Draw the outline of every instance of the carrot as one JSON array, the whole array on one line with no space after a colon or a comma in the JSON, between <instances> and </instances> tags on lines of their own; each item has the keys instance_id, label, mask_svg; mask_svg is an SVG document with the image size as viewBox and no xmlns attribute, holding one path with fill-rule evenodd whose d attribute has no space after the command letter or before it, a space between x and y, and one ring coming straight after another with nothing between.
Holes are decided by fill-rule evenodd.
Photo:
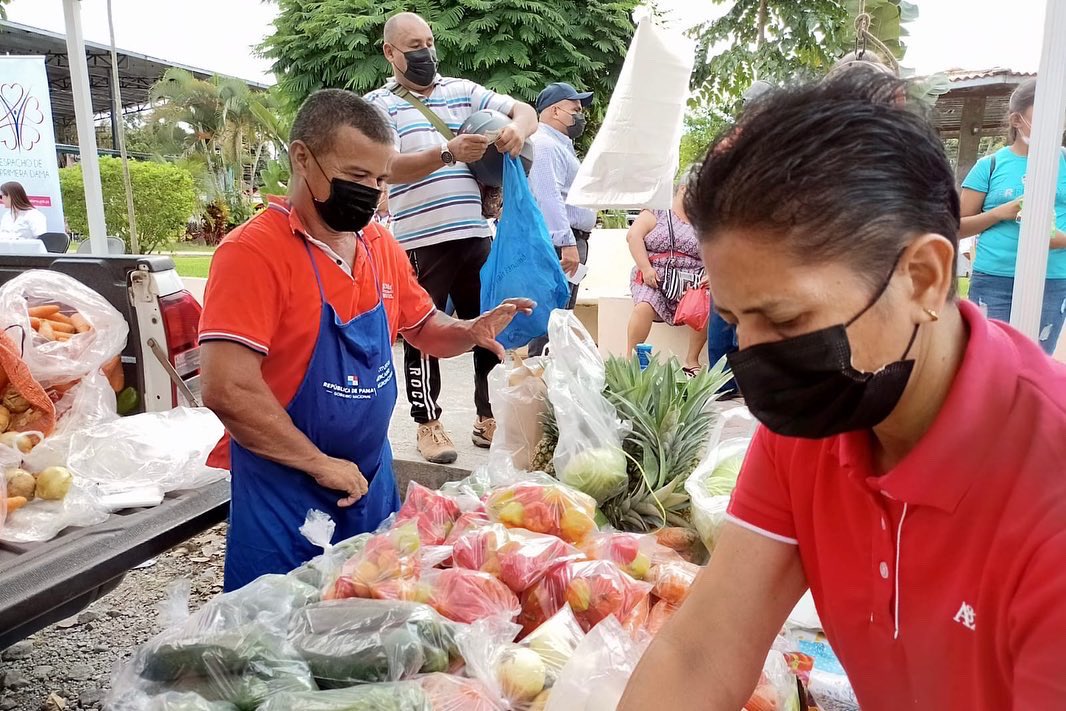
<instances>
[{"instance_id":1,"label":"carrot","mask_svg":"<svg viewBox=\"0 0 1066 711\"><path fill-rule=\"evenodd\" d=\"M116 356L103 365L101 370L107 378L113 390L117 393L123 390L125 386L125 379L120 356Z\"/></svg>"},{"instance_id":2,"label":"carrot","mask_svg":"<svg viewBox=\"0 0 1066 711\"><path fill-rule=\"evenodd\" d=\"M48 318L53 321L73 326L71 317L65 315L61 313L56 313L48 317Z\"/></svg>"},{"instance_id":3,"label":"carrot","mask_svg":"<svg viewBox=\"0 0 1066 711\"><path fill-rule=\"evenodd\" d=\"M43 338L49 341L55 341L55 332L51 325L50 321L44 320L42 323L39 333Z\"/></svg>"},{"instance_id":4,"label":"carrot","mask_svg":"<svg viewBox=\"0 0 1066 711\"><path fill-rule=\"evenodd\" d=\"M33 307L28 308L29 317L48 318L60 312L60 305L50 304L52 305L46 305Z\"/></svg>"},{"instance_id":5,"label":"carrot","mask_svg":"<svg viewBox=\"0 0 1066 711\"><path fill-rule=\"evenodd\" d=\"M26 497L18 496L14 497L6 497L6 509L8 513L15 511L24 506L28 501Z\"/></svg>"},{"instance_id":6,"label":"carrot","mask_svg":"<svg viewBox=\"0 0 1066 711\"><path fill-rule=\"evenodd\" d=\"M69 324L55 321L51 319L42 319L42 322L47 321L50 326L52 327L53 331L59 333L74 334L76 331L75 327Z\"/></svg>"},{"instance_id":7,"label":"carrot","mask_svg":"<svg viewBox=\"0 0 1066 711\"><path fill-rule=\"evenodd\" d=\"M31 326L35 330L39 330L41 326L42 318L32 317L30 318Z\"/></svg>"},{"instance_id":8,"label":"carrot","mask_svg":"<svg viewBox=\"0 0 1066 711\"><path fill-rule=\"evenodd\" d=\"M78 333L82 333L90 331L92 328L88 321L79 313L75 312L70 318L71 323L75 328Z\"/></svg>"}]
</instances>

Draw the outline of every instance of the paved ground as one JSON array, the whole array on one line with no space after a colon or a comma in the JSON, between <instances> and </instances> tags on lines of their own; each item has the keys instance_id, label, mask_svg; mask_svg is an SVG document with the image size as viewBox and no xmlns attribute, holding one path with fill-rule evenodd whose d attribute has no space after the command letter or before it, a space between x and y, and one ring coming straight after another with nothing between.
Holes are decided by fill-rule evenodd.
<instances>
[{"instance_id":1,"label":"paved ground","mask_svg":"<svg viewBox=\"0 0 1066 711\"><path fill-rule=\"evenodd\" d=\"M473 400L473 364L472 355L468 354L457 358L441 361L442 393L440 401L445 409L442 421L451 435L460 457L454 466L470 470L487 461L487 451L474 446L470 437L476 417ZM399 459L419 459L416 444L416 426L410 415L410 405L406 395L402 373L398 373L399 397L390 432L395 457ZM398 370L402 370L403 358L403 346L397 346L394 350L394 362Z\"/></svg>"}]
</instances>

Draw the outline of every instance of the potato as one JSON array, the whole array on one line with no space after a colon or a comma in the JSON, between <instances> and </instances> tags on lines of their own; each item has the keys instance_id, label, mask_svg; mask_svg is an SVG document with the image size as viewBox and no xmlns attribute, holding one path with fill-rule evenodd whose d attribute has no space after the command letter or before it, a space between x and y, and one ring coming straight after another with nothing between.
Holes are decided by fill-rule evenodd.
<instances>
[{"instance_id":1,"label":"potato","mask_svg":"<svg viewBox=\"0 0 1066 711\"><path fill-rule=\"evenodd\" d=\"M73 480L71 473L64 467L55 466L48 468L36 475L36 493L41 499L50 500L62 500L68 493Z\"/></svg>"},{"instance_id":2,"label":"potato","mask_svg":"<svg viewBox=\"0 0 1066 711\"><path fill-rule=\"evenodd\" d=\"M6 432L10 425L11 419L11 413L6 407L0 406L0 433Z\"/></svg>"},{"instance_id":3,"label":"potato","mask_svg":"<svg viewBox=\"0 0 1066 711\"><path fill-rule=\"evenodd\" d=\"M4 445L18 450L24 454L29 453L41 440L39 436L35 434L27 434L16 431L10 431L0 435L0 445Z\"/></svg>"},{"instance_id":4,"label":"potato","mask_svg":"<svg viewBox=\"0 0 1066 711\"><path fill-rule=\"evenodd\" d=\"M7 491L7 495L11 497L23 497L30 501L35 497L36 481L32 474L22 469L8 469L4 474Z\"/></svg>"},{"instance_id":5,"label":"potato","mask_svg":"<svg viewBox=\"0 0 1066 711\"><path fill-rule=\"evenodd\" d=\"M14 415L9 425L9 431L16 432L22 432L33 429L34 422L39 416L39 412L34 409L30 409L24 412ZM35 441L28 445L31 449L36 443Z\"/></svg>"},{"instance_id":6,"label":"potato","mask_svg":"<svg viewBox=\"0 0 1066 711\"><path fill-rule=\"evenodd\" d=\"M13 385L8 385L3 394L2 405L12 413L24 413L32 406Z\"/></svg>"}]
</instances>

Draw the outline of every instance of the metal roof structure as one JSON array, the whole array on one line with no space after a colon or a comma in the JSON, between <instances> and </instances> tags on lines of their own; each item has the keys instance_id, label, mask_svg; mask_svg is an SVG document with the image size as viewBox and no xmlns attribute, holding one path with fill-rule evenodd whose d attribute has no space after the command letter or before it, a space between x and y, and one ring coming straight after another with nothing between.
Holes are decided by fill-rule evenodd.
<instances>
[{"instance_id":1,"label":"metal roof structure","mask_svg":"<svg viewBox=\"0 0 1066 711\"><path fill-rule=\"evenodd\" d=\"M1005 133L1007 124L1007 105L1010 95L1018 85L1037 75L1030 73L1019 73L1002 67L983 70L970 70L956 69L946 72L950 85L949 91L937 98L934 115L934 123L942 138L958 138L963 119L963 111L968 99L973 104L983 99L983 108L979 129L981 135L997 135Z\"/></svg>"},{"instance_id":2,"label":"metal roof structure","mask_svg":"<svg viewBox=\"0 0 1066 711\"><path fill-rule=\"evenodd\" d=\"M45 58L57 138L66 135L75 122L74 106L65 35L0 19L0 54L39 55ZM119 85L121 91L124 113L134 113L147 107L151 88L170 67L177 67L185 69L201 79L210 78L212 72L171 61L118 49ZM85 44L93 111L98 116L111 114L112 92L110 45L86 41ZM264 84L247 80L249 87L263 89L269 88Z\"/></svg>"}]
</instances>

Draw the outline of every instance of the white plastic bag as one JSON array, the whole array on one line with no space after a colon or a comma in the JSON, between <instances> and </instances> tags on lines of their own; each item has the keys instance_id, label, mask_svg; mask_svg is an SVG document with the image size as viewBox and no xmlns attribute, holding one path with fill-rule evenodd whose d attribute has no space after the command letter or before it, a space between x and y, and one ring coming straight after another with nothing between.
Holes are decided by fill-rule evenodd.
<instances>
[{"instance_id":1,"label":"white plastic bag","mask_svg":"<svg viewBox=\"0 0 1066 711\"><path fill-rule=\"evenodd\" d=\"M27 469L36 472L51 466L68 466L71 442L75 433L118 419L115 394L106 377L98 370L86 376L56 403L57 424L53 433L30 452L23 460Z\"/></svg>"},{"instance_id":2,"label":"white plastic bag","mask_svg":"<svg viewBox=\"0 0 1066 711\"><path fill-rule=\"evenodd\" d=\"M545 711L615 711L629 680L651 638L636 642L625 630L612 614L595 626L576 648L570 660L562 670L550 694Z\"/></svg>"},{"instance_id":3,"label":"white plastic bag","mask_svg":"<svg viewBox=\"0 0 1066 711\"><path fill-rule=\"evenodd\" d=\"M691 502L691 520L708 550L713 551L719 527L724 519L735 482L735 476L732 481L733 486L729 486L729 476L719 476L723 471L716 471L721 464L730 470L735 466L737 471L752 439L757 423L746 408L740 407L727 410L720 415L708 443L708 449L700 463L684 483ZM726 433L742 435L722 440Z\"/></svg>"},{"instance_id":4,"label":"white plastic bag","mask_svg":"<svg viewBox=\"0 0 1066 711\"><path fill-rule=\"evenodd\" d=\"M47 501L36 498L17 511L8 515L3 527L0 531L0 540L19 543L37 542L51 540L67 527L90 526L100 523L108 518L109 513L92 487L76 477L65 498L59 501Z\"/></svg>"},{"instance_id":5,"label":"white plastic bag","mask_svg":"<svg viewBox=\"0 0 1066 711\"><path fill-rule=\"evenodd\" d=\"M71 277L56 271L32 270L23 273L0 287L0 328L17 341L20 329L23 357L33 376L45 388L73 381L100 370L106 362L121 352L125 346L129 329L124 317L99 294ZM64 314L77 312L92 326L90 331L77 334L65 341L48 341L38 336L32 328L28 308L59 303Z\"/></svg>"},{"instance_id":6,"label":"white plastic bag","mask_svg":"<svg viewBox=\"0 0 1066 711\"><path fill-rule=\"evenodd\" d=\"M544 380L545 358L539 357L523 360L516 355L512 367L497 367L489 374L489 385L490 399L497 426L490 450L494 454L503 454L511 457L514 467L520 470L527 470L543 432L542 417L547 408L547 387Z\"/></svg>"},{"instance_id":7,"label":"white plastic bag","mask_svg":"<svg viewBox=\"0 0 1066 711\"><path fill-rule=\"evenodd\" d=\"M616 409L603 395L605 384L605 366L593 340L585 328L571 311L555 310L549 321L549 347L552 360L545 377L559 432L559 438L554 457L555 471L560 481L591 496L600 504L625 490L628 480L625 455L622 449L623 430Z\"/></svg>"},{"instance_id":8,"label":"white plastic bag","mask_svg":"<svg viewBox=\"0 0 1066 711\"><path fill-rule=\"evenodd\" d=\"M225 431L217 416L208 409L179 407L166 412L141 414L120 419L75 432L71 441L69 467L76 477L95 483L106 493L118 493L132 489L153 487L162 492L201 487L225 476L225 472L207 467L206 459Z\"/></svg>"}]
</instances>

